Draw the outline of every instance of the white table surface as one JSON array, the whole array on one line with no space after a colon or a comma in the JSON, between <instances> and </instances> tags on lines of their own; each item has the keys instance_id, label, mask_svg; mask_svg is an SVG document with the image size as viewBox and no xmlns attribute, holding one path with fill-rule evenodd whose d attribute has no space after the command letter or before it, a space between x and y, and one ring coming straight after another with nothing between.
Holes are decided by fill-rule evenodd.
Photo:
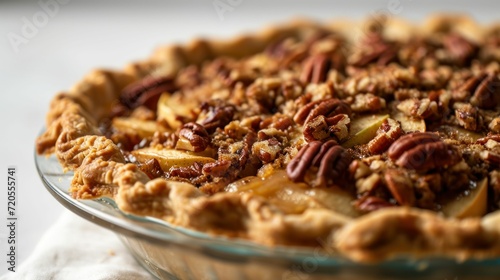
<instances>
[{"instance_id":1,"label":"white table surface","mask_svg":"<svg viewBox=\"0 0 500 280\"><path fill-rule=\"evenodd\" d=\"M0 122L1 133L0 158L0 218L5 219L7 213L6 192L6 169L10 164L18 167L18 215L17 244L18 266L30 254L40 237L64 210L59 204L44 188L38 177L33 160L33 150L35 137L42 127L51 97L56 93L67 89L85 74L95 67L120 67L129 61L144 58L157 46L174 42L183 42L199 35L225 37L244 31L256 30L272 22L283 22L296 16L304 16L322 19L330 19L339 17L360 19L369 14L381 10L387 11L392 2L396 1L400 16L419 21L432 11L454 11L467 12L479 21L484 22L498 21L500 6L498 1L438 1L386 0L370 1L255 1L247 0L163 1L98 1L58 0L68 4L58 4L59 9L26 42L17 46L17 52L10 41L13 33L21 36L25 18L31 22L38 12L43 24L42 8L37 1L0 1L0 8ZM6 272L7 227L0 225L0 276ZM216 1L240 4L220 18L212 4ZM50 3L56 0L41 0Z\"/></svg>"}]
</instances>

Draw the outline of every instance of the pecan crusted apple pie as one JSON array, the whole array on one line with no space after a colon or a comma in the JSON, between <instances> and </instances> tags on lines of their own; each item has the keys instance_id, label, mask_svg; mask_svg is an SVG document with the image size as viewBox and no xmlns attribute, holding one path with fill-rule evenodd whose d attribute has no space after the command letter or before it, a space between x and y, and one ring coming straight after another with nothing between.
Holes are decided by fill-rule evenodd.
<instances>
[{"instance_id":1,"label":"pecan crusted apple pie","mask_svg":"<svg viewBox=\"0 0 500 280\"><path fill-rule=\"evenodd\" d=\"M46 122L48 129L37 139L37 152L41 154L55 153L64 169L74 171L70 192L76 200L110 196L124 212L160 218L174 225L218 235L248 239L265 245L323 246L355 261L379 261L399 256L441 256L462 259L500 257L500 26L481 26L466 17L439 15L418 26L393 18L374 18L362 23L335 22L331 23L295 22L229 41L198 40L186 45L160 48L148 60L130 65L121 71L96 70L69 91L58 95L52 101Z\"/></svg>"}]
</instances>

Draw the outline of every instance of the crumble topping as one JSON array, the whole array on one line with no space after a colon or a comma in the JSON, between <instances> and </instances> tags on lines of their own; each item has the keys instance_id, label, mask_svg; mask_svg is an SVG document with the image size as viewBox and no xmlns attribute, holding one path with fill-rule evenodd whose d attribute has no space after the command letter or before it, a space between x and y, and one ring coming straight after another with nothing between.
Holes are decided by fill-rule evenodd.
<instances>
[{"instance_id":1,"label":"crumble topping","mask_svg":"<svg viewBox=\"0 0 500 280\"><path fill-rule=\"evenodd\" d=\"M263 52L239 58L221 57L181 68L176 76L148 76L126 87L121 93L112 124L103 131L126 153L130 153L129 161L136 164L152 179L160 177L195 184L201 191L212 194L223 190L222 186L243 178L287 167L288 176L292 182L306 182L311 188L336 186L350 192L359 211L364 212L391 206L405 205L441 211L443 198L470 191L472 185L498 168L498 148L479 145L470 140L497 133L500 91L498 74L499 60L479 55L492 48L487 42L474 42L460 34L450 31L417 36L407 41L384 38L383 29L369 30L359 41L350 45L341 34L321 30L305 38L287 37L270 44ZM164 163L153 155L148 156L147 149L167 149L189 153L195 157L182 164ZM381 123L361 120L370 115L387 115ZM499 201L490 198L488 210L498 208ZM364 177L357 177L357 169L368 164ZM365 130L354 132L352 127L358 123ZM490 193L495 188L489 184Z\"/></svg>"}]
</instances>

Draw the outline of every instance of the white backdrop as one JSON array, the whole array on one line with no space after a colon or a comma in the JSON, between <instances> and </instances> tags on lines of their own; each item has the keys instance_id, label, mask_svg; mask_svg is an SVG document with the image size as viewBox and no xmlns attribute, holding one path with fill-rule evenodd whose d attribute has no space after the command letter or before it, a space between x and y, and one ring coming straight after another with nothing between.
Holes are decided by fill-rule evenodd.
<instances>
[{"instance_id":1,"label":"white backdrop","mask_svg":"<svg viewBox=\"0 0 500 280\"><path fill-rule=\"evenodd\" d=\"M14 165L18 167L18 265L30 254L42 233L53 223L64 209L44 188L37 175L33 161L34 139L43 126L50 99L57 92L67 89L94 67L121 67L128 61L144 58L157 46L174 42L182 42L197 36L227 37L240 32L256 30L271 22L283 22L298 15L320 19L349 18L359 19L377 11L391 12L413 20L421 20L429 13L438 11L463 12L470 14L478 21L486 23L499 20L500 1L422 1L400 0L354 1L276 1L234 0L177 1L106 1L42 0L43 6L37 1L0 1L0 130L0 219L6 218L6 178L7 166ZM6 271L6 226L0 226L0 276Z\"/></svg>"}]
</instances>

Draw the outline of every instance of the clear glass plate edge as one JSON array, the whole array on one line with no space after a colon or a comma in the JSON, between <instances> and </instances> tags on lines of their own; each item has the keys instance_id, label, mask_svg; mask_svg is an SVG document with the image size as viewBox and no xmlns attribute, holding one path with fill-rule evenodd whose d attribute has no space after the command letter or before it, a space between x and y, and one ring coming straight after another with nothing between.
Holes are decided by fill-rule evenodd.
<instances>
[{"instance_id":1,"label":"clear glass plate edge","mask_svg":"<svg viewBox=\"0 0 500 280\"><path fill-rule=\"evenodd\" d=\"M355 263L338 256L319 256L316 250L288 247L268 247L243 240L212 236L192 230L176 227L156 218L136 216L122 212L111 198L103 198L92 200L77 200L72 198L68 192L69 186L69 181L73 176L72 172L64 173L55 156L38 155L35 151L35 164L40 177L47 190L64 206L76 214L92 222L109 229L117 233L142 239L146 241L158 244L172 243L193 250L202 251L210 255L219 254L246 257L285 261L285 266L291 266L295 263L299 264L313 257L319 268L357 267L374 268L374 265L363 265ZM473 268L479 264L489 266L500 267L500 259L482 260L472 260L461 263L449 259L437 258L417 259L402 258L376 264L377 271L387 268L405 271L422 271L442 267L455 267L459 265L463 268ZM55 178L68 180L67 184L53 182ZM49 164L52 169L56 168L55 172L50 172L43 166ZM152 230L151 226L158 228Z\"/></svg>"}]
</instances>

